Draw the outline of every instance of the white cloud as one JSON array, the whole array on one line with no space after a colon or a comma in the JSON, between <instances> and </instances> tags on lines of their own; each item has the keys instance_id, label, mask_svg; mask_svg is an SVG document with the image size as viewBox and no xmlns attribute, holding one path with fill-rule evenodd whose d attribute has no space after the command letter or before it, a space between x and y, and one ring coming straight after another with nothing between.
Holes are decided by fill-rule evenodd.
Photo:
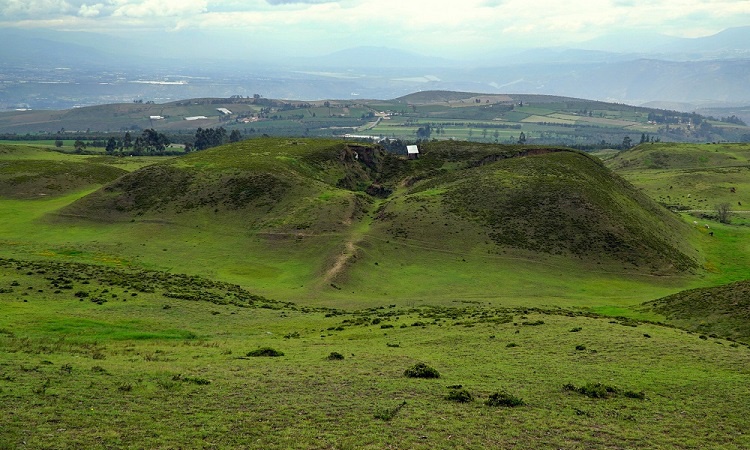
<instances>
[{"instance_id":1,"label":"white cloud","mask_svg":"<svg viewBox=\"0 0 750 450\"><path fill-rule=\"evenodd\" d=\"M266 0L268 4L273 5L301 4L314 4L329 3L333 3L338 0Z\"/></svg>"},{"instance_id":2,"label":"white cloud","mask_svg":"<svg viewBox=\"0 0 750 450\"><path fill-rule=\"evenodd\" d=\"M71 4L64 0L0 0L0 16L10 18L47 17L68 13L76 9Z\"/></svg>"},{"instance_id":3,"label":"white cloud","mask_svg":"<svg viewBox=\"0 0 750 450\"><path fill-rule=\"evenodd\" d=\"M398 0L35 0L0 0L0 25L18 25L87 30L117 30L126 32L132 28L162 30L199 29L206 33L234 30L253 40L253 44L266 47L285 45L289 48L319 49L319 53L360 45L379 45L397 47L428 53L447 53L459 55L468 51L479 52L501 46L556 46L592 38L610 32L634 32L646 31L683 36L710 35L728 27L750 24L750 0L583 0L563 2L556 0Z\"/></svg>"},{"instance_id":4,"label":"white cloud","mask_svg":"<svg viewBox=\"0 0 750 450\"><path fill-rule=\"evenodd\" d=\"M160 17L181 16L198 15L205 12L208 4L207 0L143 0L139 1L118 1L117 6L112 15L116 17L120 16L124 17L139 18Z\"/></svg>"},{"instance_id":5,"label":"white cloud","mask_svg":"<svg viewBox=\"0 0 750 450\"><path fill-rule=\"evenodd\" d=\"M79 16L87 18L91 18L96 17L100 15L104 6L104 5L100 3L90 6L85 4L81 5L81 6L78 12Z\"/></svg>"}]
</instances>

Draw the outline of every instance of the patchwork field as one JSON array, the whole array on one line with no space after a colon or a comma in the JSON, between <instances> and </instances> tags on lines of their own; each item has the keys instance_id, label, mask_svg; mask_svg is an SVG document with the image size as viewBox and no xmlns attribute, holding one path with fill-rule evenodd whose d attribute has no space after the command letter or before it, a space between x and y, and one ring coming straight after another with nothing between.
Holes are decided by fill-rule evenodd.
<instances>
[{"instance_id":1,"label":"patchwork field","mask_svg":"<svg viewBox=\"0 0 750 450\"><path fill-rule=\"evenodd\" d=\"M592 147L621 146L625 140L638 144L643 139L668 142L692 142L747 141L750 129L741 123L731 123L695 114L555 96L513 94L494 95L466 92L425 91L390 100L333 100L305 101L258 98L199 98L161 104L143 103L103 105L60 111L16 111L0 113L0 137L18 142L28 139L41 139L40 144L52 147L55 139L63 139L65 148L72 148L71 136L92 133L106 136L121 136L126 131L153 129L169 134L174 142L191 142L196 130L223 127L227 132L236 131L247 137L271 136L296 137L338 137L351 136L408 140L423 139L452 140L512 144L518 142L522 131L527 143Z\"/></svg>"}]
</instances>

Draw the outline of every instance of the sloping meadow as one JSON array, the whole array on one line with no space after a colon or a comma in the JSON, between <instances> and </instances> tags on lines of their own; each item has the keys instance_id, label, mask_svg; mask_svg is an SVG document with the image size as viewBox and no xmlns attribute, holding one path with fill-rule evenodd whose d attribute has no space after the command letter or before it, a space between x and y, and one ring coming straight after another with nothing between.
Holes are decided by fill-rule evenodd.
<instances>
[{"instance_id":1,"label":"sloping meadow","mask_svg":"<svg viewBox=\"0 0 750 450\"><path fill-rule=\"evenodd\" d=\"M458 301L451 306L407 308L390 305L358 310L311 308L264 298L234 285L161 272L3 259L0 269L0 363L0 442L4 447L64 448L109 447L416 448L560 447L571 448L740 448L750 445L747 436L750 350L744 345L648 323L562 310L496 308Z\"/></svg>"}]
</instances>

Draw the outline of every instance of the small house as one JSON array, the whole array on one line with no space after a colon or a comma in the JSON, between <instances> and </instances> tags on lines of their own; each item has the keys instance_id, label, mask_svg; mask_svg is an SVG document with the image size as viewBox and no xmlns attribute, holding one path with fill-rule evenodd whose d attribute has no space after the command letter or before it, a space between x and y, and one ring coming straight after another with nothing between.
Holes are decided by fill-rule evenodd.
<instances>
[{"instance_id":1,"label":"small house","mask_svg":"<svg viewBox=\"0 0 750 450\"><path fill-rule=\"evenodd\" d=\"M407 148L407 154L409 159L418 159L419 157L419 150L417 145L408 145Z\"/></svg>"}]
</instances>

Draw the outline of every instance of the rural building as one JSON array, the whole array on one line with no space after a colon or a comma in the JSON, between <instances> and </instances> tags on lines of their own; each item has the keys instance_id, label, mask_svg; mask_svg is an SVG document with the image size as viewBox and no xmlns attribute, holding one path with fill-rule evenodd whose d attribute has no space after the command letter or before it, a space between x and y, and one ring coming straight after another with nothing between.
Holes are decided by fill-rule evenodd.
<instances>
[{"instance_id":1,"label":"rural building","mask_svg":"<svg viewBox=\"0 0 750 450\"><path fill-rule=\"evenodd\" d=\"M419 150L417 145L409 145L407 146L407 150L408 158L411 159L418 159L419 155Z\"/></svg>"},{"instance_id":2,"label":"rural building","mask_svg":"<svg viewBox=\"0 0 750 450\"><path fill-rule=\"evenodd\" d=\"M193 121L198 120L208 119L208 117L204 116L192 116L190 117L185 117L185 120L189 121Z\"/></svg>"},{"instance_id":3,"label":"rural building","mask_svg":"<svg viewBox=\"0 0 750 450\"><path fill-rule=\"evenodd\" d=\"M153 115L149 117L151 121L152 120L161 120L165 118L162 116L157 115Z\"/></svg>"},{"instance_id":4,"label":"rural building","mask_svg":"<svg viewBox=\"0 0 750 450\"><path fill-rule=\"evenodd\" d=\"M215 109L225 115L231 115L232 113L233 112L225 108L217 108Z\"/></svg>"}]
</instances>

